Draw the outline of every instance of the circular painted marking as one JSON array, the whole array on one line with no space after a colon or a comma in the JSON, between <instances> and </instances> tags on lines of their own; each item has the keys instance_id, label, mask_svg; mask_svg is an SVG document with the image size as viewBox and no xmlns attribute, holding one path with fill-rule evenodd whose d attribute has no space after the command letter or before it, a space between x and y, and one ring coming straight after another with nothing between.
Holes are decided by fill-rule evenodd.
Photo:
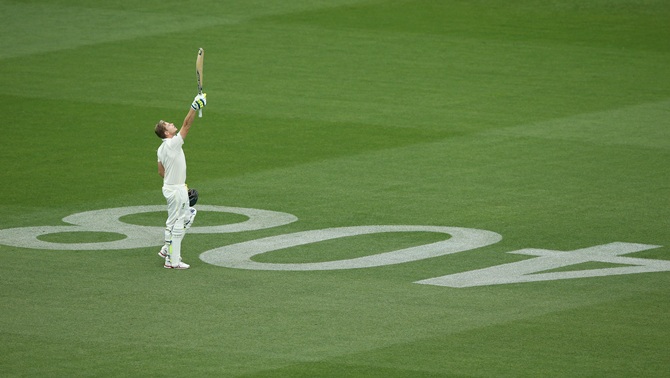
<instances>
[{"instance_id":1,"label":"circular painted marking","mask_svg":"<svg viewBox=\"0 0 670 378\"><path fill-rule=\"evenodd\" d=\"M200 256L201 260L210 264L225 267L256 270L285 270L296 271L329 270L364 268L397 264L440 256L473 249L493 244L502 240L502 236L494 232L476 229L451 227L398 225L394 226L364 226L332 228L299 232L268 237L230 245L203 252ZM252 261L252 257L259 254L322 241L359 235L381 233L386 232L433 232L451 235L447 240L409 248L357 258L333 261L313 263L263 263Z\"/></svg>"}]
</instances>

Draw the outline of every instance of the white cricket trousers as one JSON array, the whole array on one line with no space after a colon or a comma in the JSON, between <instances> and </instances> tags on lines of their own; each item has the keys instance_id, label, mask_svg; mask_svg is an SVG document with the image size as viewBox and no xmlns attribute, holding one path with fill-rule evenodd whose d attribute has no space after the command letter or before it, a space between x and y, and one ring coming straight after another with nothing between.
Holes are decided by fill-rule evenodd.
<instances>
[{"instance_id":1,"label":"white cricket trousers","mask_svg":"<svg viewBox=\"0 0 670 378\"><path fill-rule=\"evenodd\" d=\"M184 225L185 221L189 219L190 215L188 194L186 185L164 185L162 189L163 194L167 202L168 217L166 222L165 237L165 242L170 245L169 253L171 262L178 264L181 260L181 243L185 233Z\"/></svg>"}]
</instances>

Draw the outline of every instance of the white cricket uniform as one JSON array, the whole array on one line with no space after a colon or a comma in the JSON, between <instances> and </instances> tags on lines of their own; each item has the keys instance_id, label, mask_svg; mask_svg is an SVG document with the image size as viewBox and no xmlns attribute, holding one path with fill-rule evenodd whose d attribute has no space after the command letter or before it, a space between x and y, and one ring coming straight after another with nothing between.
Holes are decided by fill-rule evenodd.
<instances>
[{"instance_id":1,"label":"white cricket uniform","mask_svg":"<svg viewBox=\"0 0 670 378\"><path fill-rule=\"evenodd\" d=\"M186 162L185 155L182 148L184 141L178 132L173 138L165 138L157 151L158 160L163 166L165 170L162 192L167 202L168 217L166 222L165 239L166 244L171 244L170 253L170 257L172 261L179 262L181 258L181 241L184 235L184 222L190 218L188 191L185 183L186 179Z\"/></svg>"},{"instance_id":2,"label":"white cricket uniform","mask_svg":"<svg viewBox=\"0 0 670 378\"><path fill-rule=\"evenodd\" d=\"M184 141L180 134L178 132L174 137L163 139L163 142L157 151L158 161L162 163L165 169L164 181L164 185L185 185L186 175L186 164L185 155L182 148Z\"/></svg>"}]
</instances>

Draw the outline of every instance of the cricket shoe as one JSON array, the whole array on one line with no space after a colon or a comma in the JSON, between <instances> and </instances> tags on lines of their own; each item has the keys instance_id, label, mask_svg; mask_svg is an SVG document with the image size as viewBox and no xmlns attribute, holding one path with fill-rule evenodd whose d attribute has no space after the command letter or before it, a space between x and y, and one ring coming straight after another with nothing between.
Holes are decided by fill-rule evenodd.
<instances>
[{"instance_id":1,"label":"cricket shoe","mask_svg":"<svg viewBox=\"0 0 670 378\"><path fill-rule=\"evenodd\" d=\"M169 255L169 247L168 245L164 245L159 252L158 255L163 258L167 258Z\"/></svg>"},{"instance_id":2,"label":"cricket shoe","mask_svg":"<svg viewBox=\"0 0 670 378\"><path fill-rule=\"evenodd\" d=\"M168 257L165 261L164 268L169 269L186 269L190 268L190 265L183 262L184 261L179 261L179 263L177 264L172 263Z\"/></svg>"},{"instance_id":3,"label":"cricket shoe","mask_svg":"<svg viewBox=\"0 0 670 378\"><path fill-rule=\"evenodd\" d=\"M191 207L189 207L189 210L191 214L190 218L184 223L184 227L185 229L189 229L192 225L197 214L197 210L195 208Z\"/></svg>"}]
</instances>

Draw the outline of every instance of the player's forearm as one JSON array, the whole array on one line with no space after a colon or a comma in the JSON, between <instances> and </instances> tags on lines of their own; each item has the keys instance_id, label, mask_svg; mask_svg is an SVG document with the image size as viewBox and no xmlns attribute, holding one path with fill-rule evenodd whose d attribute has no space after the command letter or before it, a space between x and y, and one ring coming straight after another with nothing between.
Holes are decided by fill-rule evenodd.
<instances>
[{"instance_id":1,"label":"player's forearm","mask_svg":"<svg viewBox=\"0 0 670 378\"><path fill-rule=\"evenodd\" d=\"M180 130L181 137L185 139L195 118L196 113L197 111L192 108L190 108L183 122L183 124Z\"/></svg>"},{"instance_id":2,"label":"player's forearm","mask_svg":"<svg viewBox=\"0 0 670 378\"><path fill-rule=\"evenodd\" d=\"M181 129L180 130L180 134L184 139L189 132L190 127L194 120L196 112L206 106L206 94L198 94L194 99L190 109L185 118Z\"/></svg>"},{"instance_id":3,"label":"player's forearm","mask_svg":"<svg viewBox=\"0 0 670 378\"><path fill-rule=\"evenodd\" d=\"M192 108L190 108L183 122L183 127L190 127L194 120L196 115L197 111Z\"/></svg>"}]
</instances>

